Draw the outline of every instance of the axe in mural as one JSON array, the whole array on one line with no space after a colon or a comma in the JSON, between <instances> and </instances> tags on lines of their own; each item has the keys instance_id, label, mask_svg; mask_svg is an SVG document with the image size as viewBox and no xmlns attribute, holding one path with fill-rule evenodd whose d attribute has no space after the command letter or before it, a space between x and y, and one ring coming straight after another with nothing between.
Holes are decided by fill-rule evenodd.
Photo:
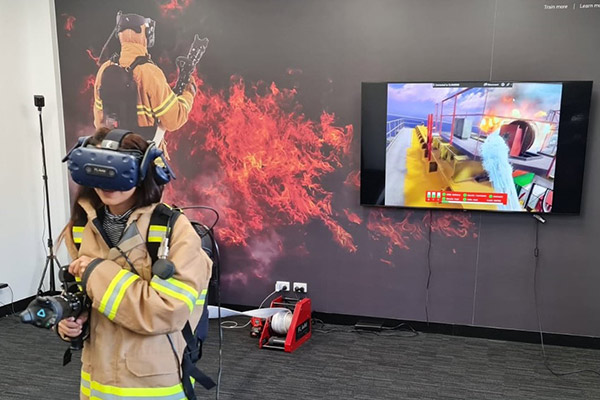
<instances>
[{"instance_id":1,"label":"axe in mural","mask_svg":"<svg viewBox=\"0 0 600 400\"><path fill-rule=\"evenodd\" d=\"M190 82L192 74L207 48L209 41L207 38L200 39L200 37L196 34L187 55L177 57L176 62L179 75L173 91L177 96L181 96ZM165 129L159 125L154 136L153 141L158 144L162 143L165 133Z\"/></svg>"}]
</instances>

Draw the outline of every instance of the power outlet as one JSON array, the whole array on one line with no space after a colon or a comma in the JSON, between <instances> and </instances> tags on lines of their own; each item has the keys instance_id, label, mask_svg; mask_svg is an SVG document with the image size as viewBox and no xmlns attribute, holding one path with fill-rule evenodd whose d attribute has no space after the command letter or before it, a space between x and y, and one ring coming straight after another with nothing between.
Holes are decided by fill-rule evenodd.
<instances>
[{"instance_id":1,"label":"power outlet","mask_svg":"<svg viewBox=\"0 0 600 400\"><path fill-rule=\"evenodd\" d=\"M290 282L288 281L276 281L275 288L276 291L289 291L290 289Z\"/></svg>"},{"instance_id":2,"label":"power outlet","mask_svg":"<svg viewBox=\"0 0 600 400\"><path fill-rule=\"evenodd\" d=\"M299 293L307 293L307 283L295 282L293 284L293 291Z\"/></svg>"}]
</instances>

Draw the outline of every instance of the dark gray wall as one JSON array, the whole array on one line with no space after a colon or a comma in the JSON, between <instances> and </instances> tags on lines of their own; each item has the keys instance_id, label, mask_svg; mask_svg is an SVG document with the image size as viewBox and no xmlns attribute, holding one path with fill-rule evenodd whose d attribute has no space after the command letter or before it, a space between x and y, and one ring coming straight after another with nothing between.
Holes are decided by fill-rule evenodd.
<instances>
[{"instance_id":1,"label":"dark gray wall","mask_svg":"<svg viewBox=\"0 0 600 400\"><path fill-rule=\"evenodd\" d=\"M343 160L343 166L322 179L323 186L333 194L332 215L351 236L358 250L353 253L335 243L329 230L318 219L295 225L273 225L252 233L247 246L223 245L223 302L257 306L278 280L307 282L315 311L425 321L429 212L384 209L360 208L357 188L342 184L348 173L359 169L360 83L366 81L513 80L595 80L599 78L600 9L544 10L544 0L314 0L294 1L272 0L210 0L193 2L187 11L162 17L153 3L141 1L118 2L62 1L56 3L58 21L71 14L77 18L75 30L68 36L58 29L66 125L76 127L90 122L81 117L81 88L82 77L96 72L84 50L91 47L98 51L113 25L116 9L137 12L157 19L157 46L152 51L155 60L179 56L172 48L185 49L184 40L197 32L210 38L210 48L200 66L205 88L227 91L232 74L242 76L247 82L274 81L280 87L297 87L297 100L306 118L317 121L323 111L335 113L337 126L353 125L355 134L350 155ZM431 240L431 283L429 293L429 321L524 330L537 330L533 289L535 222L530 216L483 213L432 213L434 224ZM600 273L595 256L600 220L595 202L600 195L597 183L600 172L596 84L592 108L582 212L580 216L549 217L539 231L541 255L538 282L541 316L545 332L600 336ZM377 236L367 223L383 214L398 231L406 218L419 229L402 233L403 246L392 246L392 255L386 253L390 239ZM344 220L344 210L349 210L363 219L359 226ZM466 223L465 234L438 228L447 219L453 228ZM180 134L191 128L197 136L207 134L203 126L187 124ZM207 174L220 169L218 162L197 173ZM174 153L174 161L184 163L185 155ZM265 247L274 248L265 260ZM303 73L288 75L290 67ZM211 198L202 198L204 204L211 204Z\"/></svg>"}]
</instances>

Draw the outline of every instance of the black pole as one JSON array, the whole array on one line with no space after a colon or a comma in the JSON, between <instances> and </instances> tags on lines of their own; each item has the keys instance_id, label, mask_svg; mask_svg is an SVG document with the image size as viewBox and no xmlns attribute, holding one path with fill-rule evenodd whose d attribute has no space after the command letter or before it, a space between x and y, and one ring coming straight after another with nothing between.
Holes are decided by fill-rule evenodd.
<instances>
[{"instance_id":1,"label":"black pole","mask_svg":"<svg viewBox=\"0 0 600 400\"><path fill-rule=\"evenodd\" d=\"M50 292L56 292L54 266L55 256L53 250L53 244L51 222L50 204L49 199L48 180L46 162L42 117L42 108L44 105L44 100L43 96L34 96L34 103L38 109L40 129L40 134L42 149L43 171L43 177L45 192L45 198L47 214L49 236L47 241L48 253L46 267L49 265ZM46 271L44 270L42 277L42 281L38 290L38 294L41 290L41 287L44 277Z\"/></svg>"}]
</instances>

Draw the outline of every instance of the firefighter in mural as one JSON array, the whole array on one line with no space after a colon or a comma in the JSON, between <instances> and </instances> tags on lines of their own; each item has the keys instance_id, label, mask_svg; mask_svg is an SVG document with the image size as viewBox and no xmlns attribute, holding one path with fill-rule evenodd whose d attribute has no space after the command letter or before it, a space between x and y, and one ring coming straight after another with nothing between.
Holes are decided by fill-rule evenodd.
<instances>
[{"instance_id":1,"label":"firefighter in mural","mask_svg":"<svg viewBox=\"0 0 600 400\"><path fill-rule=\"evenodd\" d=\"M188 55L176 58L179 71L179 78L174 88L170 87L162 70L152 62L148 49L154 45L155 35L155 21L136 14L123 14L119 11L116 18L116 26L102 49L99 61L102 62L96 77L94 91L94 124L96 128L102 127L131 129L140 134L147 140L154 140L157 145L164 149L165 145L163 141L164 132L178 129L186 123L193 104L196 89L191 76L193 70L205 51L208 40L196 37ZM119 39L121 53L112 55L108 60L104 61L104 56L108 45L114 36Z\"/></svg>"}]
</instances>

